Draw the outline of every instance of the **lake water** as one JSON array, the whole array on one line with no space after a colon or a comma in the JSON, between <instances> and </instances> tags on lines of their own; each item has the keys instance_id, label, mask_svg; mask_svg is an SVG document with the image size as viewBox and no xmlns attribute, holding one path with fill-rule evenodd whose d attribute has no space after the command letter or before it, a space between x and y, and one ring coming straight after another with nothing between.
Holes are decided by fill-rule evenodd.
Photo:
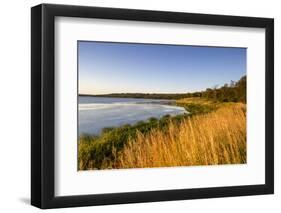
<instances>
[{"instance_id":1,"label":"lake water","mask_svg":"<svg viewBox=\"0 0 281 213\"><path fill-rule=\"evenodd\" d=\"M187 111L182 107L177 106L173 105L174 101L168 100L143 99L127 98L119 98L99 97L83 96L79 96L79 118L78 116L79 124L79 136L83 133L90 134L99 134L103 128L108 127L115 127L126 124L134 124L142 120L146 120L152 117L159 118L167 114L172 115L177 115L187 113Z\"/></svg>"}]
</instances>

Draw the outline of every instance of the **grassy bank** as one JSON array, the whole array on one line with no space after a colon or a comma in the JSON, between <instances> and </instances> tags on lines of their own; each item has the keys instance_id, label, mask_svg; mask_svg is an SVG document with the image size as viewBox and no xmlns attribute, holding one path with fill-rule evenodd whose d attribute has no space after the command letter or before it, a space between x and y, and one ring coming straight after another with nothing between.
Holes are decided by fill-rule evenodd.
<instances>
[{"instance_id":1,"label":"grassy bank","mask_svg":"<svg viewBox=\"0 0 281 213\"><path fill-rule=\"evenodd\" d=\"M165 115L161 119L151 118L146 121L141 121L133 125L124 125L119 127L111 128L104 128L100 136L84 135L80 136L79 141L79 150L78 154L79 166L80 169L95 169L110 168L114 167L113 162L116 158L118 153L127 145L129 141L137 137L138 134L142 134L144 136L149 134L152 130L157 129L164 133L168 131L169 126L171 122L175 124L179 124L187 115L183 115L173 116Z\"/></svg>"},{"instance_id":2,"label":"grassy bank","mask_svg":"<svg viewBox=\"0 0 281 213\"><path fill-rule=\"evenodd\" d=\"M117 157L115 163L115 168L135 168L171 166L184 166L205 165L228 164L240 164L246 162L246 134L245 105L241 104L236 104L222 107L215 111L207 114L201 114L184 119L178 126L171 122L166 133L159 130L153 130L150 134L145 136L139 132L136 138L129 141L129 143Z\"/></svg>"},{"instance_id":3,"label":"grassy bank","mask_svg":"<svg viewBox=\"0 0 281 213\"><path fill-rule=\"evenodd\" d=\"M108 128L104 129L100 136L80 136L79 141L78 163L81 170L90 169L130 168L173 166L206 165L215 164L246 163L246 105L241 103L223 103L215 102L200 98L189 98L176 101L177 105L185 107L191 114L172 117L168 116L158 119L152 118L145 122L140 122L135 125L127 125L115 128Z\"/></svg>"},{"instance_id":4,"label":"grassy bank","mask_svg":"<svg viewBox=\"0 0 281 213\"><path fill-rule=\"evenodd\" d=\"M223 105L223 103L219 102L214 102L214 101L203 98L186 98L178 100L176 102L177 105L185 108L191 115L195 115L207 113L211 112L217 109Z\"/></svg>"}]
</instances>

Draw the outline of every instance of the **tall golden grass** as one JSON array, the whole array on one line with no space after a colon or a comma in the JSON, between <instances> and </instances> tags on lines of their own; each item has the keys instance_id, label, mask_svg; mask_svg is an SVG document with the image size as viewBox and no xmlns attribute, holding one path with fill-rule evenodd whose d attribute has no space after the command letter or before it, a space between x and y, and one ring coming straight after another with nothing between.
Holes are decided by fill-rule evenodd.
<instances>
[{"instance_id":1,"label":"tall golden grass","mask_svg":"<svg viewBox=\"0 0 281 213\"><path fill-rule=\"evenodd\" d=\"M209 165L228 164L241 164L246 163L246 105L241 103L229 103L223 105L213 112L209 113L192 116L184 119L180 124L176 125L171 122L166 133L160 130L156 129L145 136L138 132L136 139L131 139L121 152L116 153L115 163L113 161L113 168L134 168L157 167L184 166Z\"/></svg>"}]
</instances>

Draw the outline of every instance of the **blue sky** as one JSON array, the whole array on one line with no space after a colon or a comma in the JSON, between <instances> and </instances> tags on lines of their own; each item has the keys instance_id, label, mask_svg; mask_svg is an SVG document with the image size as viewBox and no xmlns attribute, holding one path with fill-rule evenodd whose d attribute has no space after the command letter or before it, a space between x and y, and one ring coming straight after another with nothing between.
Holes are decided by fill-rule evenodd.
<instances>
[{"instance_id":1,"label":"blue sky","mask_svg":"<svg viewBox=\"0 0 281 213\"><path fill-rule=\"evenodd\" d=\"M232 80L237 81L242 76L246 74L246 48L229 48L176 45L143 44L125 43L98 42L88 41L78 41L78 48L79 94L97 94L120 93L181 93L199 91L228 83Z\"/></svg>"}]
</instances>

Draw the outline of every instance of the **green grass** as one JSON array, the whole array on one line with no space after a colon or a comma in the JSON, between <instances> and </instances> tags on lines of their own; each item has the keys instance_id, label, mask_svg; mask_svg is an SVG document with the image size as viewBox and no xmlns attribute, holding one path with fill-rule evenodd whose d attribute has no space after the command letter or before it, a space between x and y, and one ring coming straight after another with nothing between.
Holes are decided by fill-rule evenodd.
<instances>
[{"instance_id":1,"label":"green grass","mask_svg":"<svg viewBox=\"0 0 281 213\"><path fill-rule=\"evenodd\" d=\"M194 103L179 103L176 105L183 107L192 115L206 113L208 113L216 109L216 107L211 105L206 105Z\"/></svg>"}]
</instances>

